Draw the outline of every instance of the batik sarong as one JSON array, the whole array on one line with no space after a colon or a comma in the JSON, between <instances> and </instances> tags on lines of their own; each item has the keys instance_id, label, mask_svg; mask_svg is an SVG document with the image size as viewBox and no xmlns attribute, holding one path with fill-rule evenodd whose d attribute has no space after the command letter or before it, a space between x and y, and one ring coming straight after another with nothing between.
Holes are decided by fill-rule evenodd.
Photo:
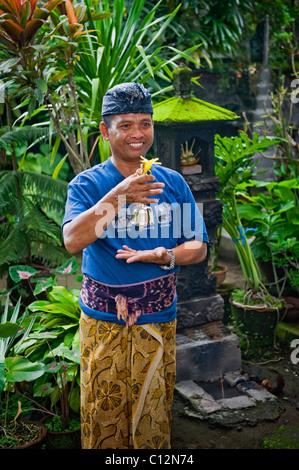
<instances>
[{"instance_id":1,"label":"batik sarong","mask_svg":"<svg viewBox=\"0 0 299 470\"><path fill-rule=\"evenodd\" d=\"M166 323L156 323L141 325L136 324L129 326L97 320L82 313L80 328L81 345L81 432L83 449L170 449L171 411L175 378L175 342L176 320Z\"/></svg>"}]
</instances>

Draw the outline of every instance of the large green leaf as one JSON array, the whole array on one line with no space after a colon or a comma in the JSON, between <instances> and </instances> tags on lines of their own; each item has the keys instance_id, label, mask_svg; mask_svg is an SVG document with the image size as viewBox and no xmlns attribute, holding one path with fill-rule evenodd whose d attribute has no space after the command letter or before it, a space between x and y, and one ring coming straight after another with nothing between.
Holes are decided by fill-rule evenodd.
<instances>
[{"instance_id":1,"label":"large green leaf","mask_svg":"<svg viewBox=\"0 0 299 470\"><path fill-rule=\"evenodd\" d=\"M45 366L42 364L37 362L33 363L26 358L21 356L14 357L8 357L5 359L6 371L6 381L11 383L18 382L27 381L29 382L34 380L43 375L45 371Z\"/></svg>"},{"instance_id":2,"label":"large green leaf","mask_svg":"<svg viewBox=\"0 0 299 470\"><path fill-rule=\"evenodd\" d=\"M20 326L16 323L12 323L8 321L3 324L0 324L0 337L3 338L7 338L15 334L20 328Z\"/></svg>"},{"instance_id":3,"label":"large green leaf","mask_svg":"<svg viewBox=\"0 0 299 470\"><path fill-rule=\"evenodd\" d=\"M54 388L52 383L51 382L47 382L47 383L40 384L40 385L34 388L34 396L39 396L46 397L50 395L53 392Z\"/></svg>"},{"instance_id":4,"label":"large green leaf","mask_svg":"<svg viewBox=\"0 0 299 470\"><path fill-rule=\"evenodd\" d=\"M75 363L80 364L80 348L75 348L71 350L62 344L56 348L52 351L55 356L58 356L63 357Z\"/></svg>"},{"instance_id":5,"label":"large green leaf","mask_svg":"<svg viewBox=\"0 0 299 470\"><path fill-rule=\"evenodd\" d=\"M61 266L60 266L54 270L51 271L51 272L59 274L75 274L77 271L79 267L77 260L75 256L72 257L72 258L67 261Z\"/></svg>"},{"instance_id":6,"label":"large green leaf","mask_svg":"<svg viewBox=\"0 0 299 470\"><path fill-rule=\"evenodd\" d=\"M33 292L35 296L45 291L49 288L53 286L56 282L56 278L53 276L52 276L45 279L39 279L37 282Z\"/></svg>"},{"instance_id":7,"label":"large green leaf","mask_svg":"<svg viewBox=\"0 0 299 470\"><path fill-rule=\"evenodd\" d=\"M79 295L77 295L72 292L68 291L65 287L61 286L55 286L49 294L49 298L54 302L58 302L73 307L74 309L76 308Z\"/></svg>"},{"instance_id":8,"label":"large green leaf","mask_svg":"<svg viewBox=\"0 0 299 470\"><path fill-rule=\"evenodd\" d=\"M18 282L22 280L27 280L31 277L41 272L39 271L38 271L30 266L22 265L17 265L13 266L9 266L9 272L10 276L14 282Z\"/></svg>"}]
</instances>

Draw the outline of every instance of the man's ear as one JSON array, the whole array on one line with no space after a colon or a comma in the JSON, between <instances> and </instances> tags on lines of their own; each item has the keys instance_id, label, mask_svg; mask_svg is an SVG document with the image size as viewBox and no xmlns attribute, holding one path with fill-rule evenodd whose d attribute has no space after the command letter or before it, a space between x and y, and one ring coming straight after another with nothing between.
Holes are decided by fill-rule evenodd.
<instances>
[{"instance_id":1,"label":"man's ear","mask_svg":"<svg viewBox=\"0 0 299 470\"><path fill-rule=\"evenodd\" d=\"M104 139L105 140L109 140L109 130L107 126L104 122L101 122L100 125L100 130L102 135Z\"/></svg>"}]
</instances>

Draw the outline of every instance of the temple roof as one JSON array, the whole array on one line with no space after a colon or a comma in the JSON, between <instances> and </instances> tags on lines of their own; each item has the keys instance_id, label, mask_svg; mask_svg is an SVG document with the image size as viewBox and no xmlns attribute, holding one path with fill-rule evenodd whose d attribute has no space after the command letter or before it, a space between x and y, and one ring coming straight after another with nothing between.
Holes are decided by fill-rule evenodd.
<instances>
[{"instance_id":1,"label":"temple roof","mask_svg":"<svg viewBox=\"0 0 299 470\"><path fill-rule=\"evenodd\" d=\"M239 119L240 117L232 111L226 109L201 100L194 97L184 98L175 96L152 106L154 110L153 120L158 123L192 123L206 121L223 121Z\"/></svg>"}]
</instances>

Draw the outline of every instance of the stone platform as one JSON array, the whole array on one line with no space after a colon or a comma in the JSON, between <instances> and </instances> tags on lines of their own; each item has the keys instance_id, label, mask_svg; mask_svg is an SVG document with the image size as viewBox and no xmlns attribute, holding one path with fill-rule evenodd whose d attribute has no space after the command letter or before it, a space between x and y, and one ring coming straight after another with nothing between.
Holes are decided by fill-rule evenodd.
<instances>
[{"instance_id":1,"label":"stone platform","mask_svg":"<svg viewBox=\"0 0 299 470\"><path fill-rule=\"evenodd\" d=\"M177 383L175 387L175 391L186 404L185 411L187 416L201 420L207 421L211 424L226 428L231 428L237 425L247 426L245 425L253 426L262 421L276 421L283 410L278 399L259 384L245 375L241 375L239 371L226 373L221 380L213 383L198 382L195 380L188 380Z\"/></svg>"},{"instance_id":2,"label":"stone platform","mask_svg":"<svg viewBox=\"0 0 299 470\"><path fill-rule=\"evenodd\" d=\"M177 332L176 342L177 360L177 382L189 380L208 381L213 381L218 379L226 373L230 371L238 370L241 366L241 354L238 337L230 332L230 330L220 321L215 321L199 326L195 326Z\"/></svg>"}]
</instances>

